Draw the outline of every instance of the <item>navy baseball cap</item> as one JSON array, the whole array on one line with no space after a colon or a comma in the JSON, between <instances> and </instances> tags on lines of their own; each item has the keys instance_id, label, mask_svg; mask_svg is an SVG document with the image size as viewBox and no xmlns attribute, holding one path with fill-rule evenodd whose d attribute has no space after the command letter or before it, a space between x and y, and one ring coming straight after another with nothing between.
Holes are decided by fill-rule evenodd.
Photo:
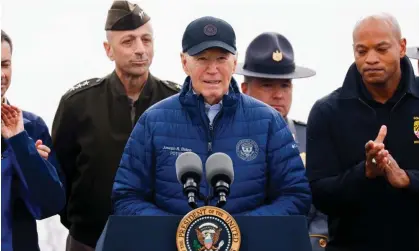
<instances>
[{"instance_id":1,"label":"navy baseball cap","mask_svg":"<svg viewBox=\"0 0 419 251\"><path fill-rule=\"evenodd\" d=\"M221 19L209 16L205 16L197 19L193 21L187 26L182 39L182 45L183 51L192 56L198 54L207 49L212 48L221 48L233 54L236 54L236 38L235 33L231 25L225 21Z\"/></svg>"}]
</instances>

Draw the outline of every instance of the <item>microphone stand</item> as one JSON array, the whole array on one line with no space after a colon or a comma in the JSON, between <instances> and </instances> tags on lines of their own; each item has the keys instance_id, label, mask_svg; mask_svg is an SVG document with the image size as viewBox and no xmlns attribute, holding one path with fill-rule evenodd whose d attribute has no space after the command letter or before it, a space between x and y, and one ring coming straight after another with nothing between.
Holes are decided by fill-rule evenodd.
<instances>
[{"instance_id":1,"label":"microphone stand","mask_svg":"<svg viewBox=\"0 0 419 251\"><path fill-rule=\"evenodd\" d=\"M198 188L196 183L193 178L188 178L184 185L183 191L186 196L187 194L188 199L188 203L191 208L195 209L198 207L197 203L195 199L196 193L198 192Z\"/></svg>"},{"instance_id":2,"label":"microphone stand","mask_svg":"<svg viewBox=\"0 0 419 251\"><path fill-rule=\"evenodd\" d=\"M219 198L217 202L216 207L221 208L226 204L227 197L229 193L229 184L223 181L219 181L216 185L218 192ZM206 196L205 196L201 193L199 193L199 197L198 195L199 200L204 201L204 205L207 206L208 206L211 200L215 198L213 191L210 195Z\"/></svg>"},{"instance_id":3,"label":"microphone stand","mask_svg":"<svg viewBox=\"0 0 419 251\"><path fill-rule=\"evenodd\" d=\"M207 206L209 205L209 202L211 198L210 196L206 196L208 197L204 196L201 192L199 195L199 199L203 201L204 201L204 205Z\"/></svg>"},{"instance_id":4,"label":"microphone stand","mask_svg":"<svg viewBox=\"0 0 419 251\"><path fill-rule=\"evenodd\" d=\"M226 204L227 198L227 197L229 194L230 185L226 182L222 180L219 180L215 185L214 189L216 193L217 195L218 193L219 198L216 206L220 208L221 208Z\"/></svg>"},{"instance_id":5,"label":"microphone stand","mask_svg":"<svg viewBox=\"0 0 419 251\"><path fill-rule=\"evenodd\" d=\"M226 204L226 194L224 192L220 192L220 197L216 205L216 207L221 208ZM203 196L199 198L204 201L204 205L207 206L208 206L210 201L216 197L214 195L210 195L206 197L202 195Z\"/></svg>"}]
</instances>

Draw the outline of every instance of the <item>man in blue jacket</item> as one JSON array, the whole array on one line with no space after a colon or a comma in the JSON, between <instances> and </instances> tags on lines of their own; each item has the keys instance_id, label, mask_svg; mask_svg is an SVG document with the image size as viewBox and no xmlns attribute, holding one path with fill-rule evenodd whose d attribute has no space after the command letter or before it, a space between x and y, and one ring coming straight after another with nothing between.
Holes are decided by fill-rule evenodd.
<instances>
[{"instance_id":1,"label":"man in blue jacket","mask_svg":"<svg viewBox=\"0 0 419 251\"><path fill-rule=\"evenodd\" d=\"M289 40L284 36L278 33L270 32L264 32L253 39L246 51L245 59L244 63L237 64L236 74L244 75L244 81L241 85L242 92L261 101L271 106L283 116L298 145L304 164L306 153L306 124L292 119L288 116L291 106L293 98L293 80L298 79L312 77L317 73L313 70L295 64L294 50ZM327 216L312 206L308 216L308 225L312 247L313 251L323 251L327 244L328 236Z\"/></svg>"},{"instance_id":2,"label":"man in blue jacket","mask_svg":"<svg viewBox=\"0 0 419 251\"><path fill-rule=\"evenodd\" d=\"M50 151L51 139L47 127L41 118L31 113L23 111L16 107L9 105L5 98L5 93L10 85L11 77L11 65L12 43L10 37L2 30L1 39L2 48L1 63L2 70L1 83L2 112L1 139L1 166L2 170L1 181L1 230L2 234L1 241L1 250L6 251L31 251L39 250L36 221L49 217L58 213L65 206L65 194L64 187L59 177L54 153Z\"/></svg>"},{"instance_id":3,"label":"man in blue jacket","mask_svg":"<svg viewBox=\"0 0 419 251\"><path fill-rule=\"evenodd\" d=\"M313 204L320 210L328 215L330 239L326 250L354 250L358 251L371 250L392 250L415 251L419 250L419 83L416 79L410 60L406 56L406 40L402 38L400 28L396 19L388 15L375 15L366 18L359 22L353 32L353 46L355 61L350 67L341 87L315 103L309 115L307 134L307 170L313 194Z\"/></svg>"},{"instance_id":4,"label":"man in blue jacket","mask_svg":"<svg viewBox=\"0 0 419 251\"><path fill-rule=\"evenodd\" d=\"M204 17L193 21L187 27L184 33L182 42L183 50L181 57L183 69L188 76L180 93L166 99L149 108L139 119L126 145L115 179L112 196L115 215L184 215L191 210L176 177L175 160L184 151L191 151L199 155L204 163L212 153L221 152L228 154L233 161L235 176L228 202L223 208L231 214L256 216L265 215L307 215L310 207L311 197L305 173L305 169L299 154L298 148L285 122L279 113L260 101L240 93L237 83L232 77L237 63L235 33L232 27L225 21L212 17ZM211 191L204 178L199 187L204 196L208 196ZM203 206L203 202L199 201L198 206ZM215 200L209 204L215 205Z\"/></svg>"}]
</instances>

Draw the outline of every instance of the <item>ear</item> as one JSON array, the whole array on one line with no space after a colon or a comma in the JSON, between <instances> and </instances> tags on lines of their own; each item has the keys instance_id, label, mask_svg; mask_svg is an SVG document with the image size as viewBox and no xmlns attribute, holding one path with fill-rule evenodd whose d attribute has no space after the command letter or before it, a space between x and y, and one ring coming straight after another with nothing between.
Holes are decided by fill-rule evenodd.
<instances>
[{"instance_id":1,"label":"ear","mask_svg":"<svg viewBox=\"0 0 419 251\"><path fill-rule=\"evenodd\" d=\"M184 53L180 53L182 67L186 75L190 76L190 71L187 64L187 57L189 56Z\"/></svg>"},{"instance_id":2,"label":"ear","mask_svg":"<svg viewBox=\"0 0 419 251\"><path fill-rule=\"evenodd\" d=\"M405 38L402 38L400 41L400 58L403 58L406 54L406 46L407 42Z\"/></svg>"},{"instance_id":3,"label":"ear","mask_svg":"<svg viewBox=\"0 0 419 251\"><path fill-rule=\"evenodd\" d=\"M103 44L106 54L111 61L114 61L112 48L111 47L109 43L105 41L104 43L103 41Z\"/></svg>"},{"instance_id":4,"label":"ear","mask_svg":"<svg viewBox=\"0 0 419 251\"><path fill-rule=\"evenodd\" d=\"M243 93L248 95L249 88L248 87L249 84L245 82L242 82L241 87L241 89Z\"/></svg>"}]
</instances>

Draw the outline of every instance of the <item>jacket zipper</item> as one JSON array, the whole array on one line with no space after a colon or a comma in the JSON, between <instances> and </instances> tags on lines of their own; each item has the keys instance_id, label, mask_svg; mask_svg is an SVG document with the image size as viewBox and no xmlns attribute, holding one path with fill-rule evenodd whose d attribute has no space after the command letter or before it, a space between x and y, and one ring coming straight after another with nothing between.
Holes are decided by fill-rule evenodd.
<instances>
[{"instance_id":1,"label":"jacket zipper","mask_svg":"<svg viewBox=\"0 0 419 251\"><path fill-rule=\"evenodd\" d=\"M213 126L211 123L209 126L210 134L208 142L208 153L211 153L212 152L212 148L213 132Z\"/></svg>"},{"instance_id":2,"label":"jacket zipper","mask_svg":"<svg viewBox=\"0 0 419 251\"><path fill-rule=\"evenodd\" d=\"M214 136L215 124L220 114L221 112L222 114L222 109L220 110L214 118L212 123L210 123L209 119L205 111L205 107L203 105L204 100L199 100L198 105L201 115L201 117L204 123L205 127L206 129L207 127L207 151L209 156L212 152L213 148L213 140Z\"/></svg>"},{"instance_id":3,"label":"jacket zipper","mask_svg":"<svg viewBox=\"0 0 419 251\"><path fill-rule=\"evenodd\" d=\"M376 117L376 113L374 109L370 106L363 100L360 98L358 98L358 100L370 109L374 112L374 113Z\"/></svg>"},{"instance_id":4,"label":"jacket zipper","mask_svg":"<svg viewBox=\"0 0 419 251\"><path fill-rule=\"evenodd\" d=\"M211 154L212 152L212 144L214 139L214 135L215 123L216 122L218 117L221 112L221 109L214 118L212 123L209 122L209 118L208 120L209 128L209 132L208 149L208 153Z\"/></svg>"},{"instance_id":5,"label":"jacket zipper","mask_svg":"<svg viewBox=\"0 0 419 251\"><path fill-rule=\"evenodd\" d=\"M397 106L406 95L406 94L405 92L402 96L392 108L390 112L390 117L392 113Z\"/></svg>"},{"instance_id":6,"label":"jacket zipper","mask_svg":"<svg viewBox=\"0 0 419 251\"><path fill-rule=\"evenodd\" d=\"M205 111L205 106L203 106L204 102L203 100L199 100L198 103L198 107L200 111L202 120L204 121L204 124L207 129L207 125L208 126L207 135L207 149L208 155L207 153L208 158L211 155L213 148L214 131L215 127L215 123L217 119L222 111L220 110L214 118L212 123L210 123L209 119ZM212 193L210 188L211 188L210 184L207 183L207 187L206 192L207 196L211 196ZM204 173L206 173L206 169L204 164L203 167ZM208 200L207 203L210 204L211 200ZM209 198L211 197L206 197Z\"/></svg>"},{"instance_id":7,"label":"jacket zipper","mask_svg":"<svg viewBox=\"0 0 419 251\"><path fill-rule=\"evenodd\" d=\"M403 94L403 95L392 108L390 111L390 116L394 110L401 101L406 95L406 93ZM358 98L358 100L369 108L375 113L375 110L371 107L364 101L360 98Z\"/></svg>"}]
</instances>

